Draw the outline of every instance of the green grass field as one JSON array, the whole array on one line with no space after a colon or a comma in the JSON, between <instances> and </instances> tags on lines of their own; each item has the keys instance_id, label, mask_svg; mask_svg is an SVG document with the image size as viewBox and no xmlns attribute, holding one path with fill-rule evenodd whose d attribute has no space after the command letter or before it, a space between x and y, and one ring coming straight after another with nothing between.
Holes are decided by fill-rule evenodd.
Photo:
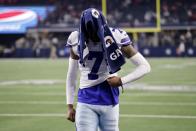
<instances>
[{"instance_id":1,"label":"green grass field","mask_svg":"<svg viewBox=\"0 0 196 131\"><path fill-rule=\"evenodd\" d=\"M65 89L65 82L68 63L67 59L50 60L46 59L10 59L8 60L0 60L0 131L74 131L74 123L69 122L66 118ZM120 131L196 131L196 58L151 58L149 61L152 67L152 72L144 78L128 85L124 92L120 97ZM119 75L122 76L133 69L133 67L128 61L127 63L120 72Z\"/></svg>"}]
</instances>

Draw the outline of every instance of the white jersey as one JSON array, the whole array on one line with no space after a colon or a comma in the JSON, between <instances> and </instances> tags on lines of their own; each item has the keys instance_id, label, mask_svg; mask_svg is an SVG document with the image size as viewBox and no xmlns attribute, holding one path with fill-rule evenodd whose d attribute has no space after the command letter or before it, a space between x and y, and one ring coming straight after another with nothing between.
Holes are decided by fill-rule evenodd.
<instances>
[{"instance_id":1,"label":"white jersey","mask_svg":"<svg viewBox=\"0 0 196 131\"><path fill-rule=\"evenodd\" d=\"M110 74L105 60L105 56L103 52L102 45L101 43L97 43L89 42L87 45L89 52L88 58L86 60L85 58L84 65L86 66L81 65L78 61L80 72L80 88L88 88L103 82L104 81L109 77L118 75L116 73L114 74ZM115 40L119 47L120 47L123 45L127 45L131 43L131 41L129 37L126 32L118 29L110 28ZM78 40L79 32L77 31L75 31L70 34L70 35L67 42L68 45L72 46L72 48L75 54L79 56L77 48L78 48Z\"/></svg>"}]
</instances>

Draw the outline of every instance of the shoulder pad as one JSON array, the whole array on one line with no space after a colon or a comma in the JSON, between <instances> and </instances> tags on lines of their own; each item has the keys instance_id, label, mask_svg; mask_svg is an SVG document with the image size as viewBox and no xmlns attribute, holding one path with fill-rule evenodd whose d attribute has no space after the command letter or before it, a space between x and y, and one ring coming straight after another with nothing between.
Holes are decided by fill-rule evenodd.
<instances>
[{"instance_id":1,"label":"shoulder pad","mask_svg":"<svg viewBox=\"0 0 196 131\"><path fill-rule=\"evenodd\" d=\"M132 43L131 39L130 38L126 32L124 30L116 28L110 28L111 31L116 41L119 46L126 45Z\"/></svg>"},{"instance_id":2,"label":"shoulder pad","mask_svg":"<svg viewBox=\"0 0 196 131\"><path fill-rule=\"evenodd\" d=\"M78 44L78 40L79 32L78 31L75 31L71 32L71 33L68 38L67 43L68 46L73 46Z\"/></svg>"}]
</instances>

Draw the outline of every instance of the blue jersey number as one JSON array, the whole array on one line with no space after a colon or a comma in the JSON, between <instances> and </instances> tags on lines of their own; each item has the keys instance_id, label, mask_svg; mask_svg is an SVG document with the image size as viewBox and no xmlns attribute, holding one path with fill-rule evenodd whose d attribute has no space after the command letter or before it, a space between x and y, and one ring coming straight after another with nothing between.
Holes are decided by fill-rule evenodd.
<instances>
[{"instance_id":1,"label":"blue jersey number","mask_svg":"<svg viewBox=\"0 0 196 131\"><path fill-rule=\"evenodd\" d=\"M88 60L93 60L91 59L95 58L95 61L91 71L88 75L88 79L90 80L94 80L98 79L99 76L97 74L98 71L102 62L103 58L103 52L91 51L89 53Z\"/></svg>"}]
</instances>

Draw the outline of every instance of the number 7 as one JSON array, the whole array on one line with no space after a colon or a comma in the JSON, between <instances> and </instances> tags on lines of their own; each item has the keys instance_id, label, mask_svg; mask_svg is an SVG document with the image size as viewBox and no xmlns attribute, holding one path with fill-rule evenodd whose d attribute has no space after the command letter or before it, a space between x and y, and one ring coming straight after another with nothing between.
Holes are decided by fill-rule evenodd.
<instances>
[{"instance_id":1,"label":"number 7","mask_svg":"<svg viewBox=\"0 0 196 131\"><path fill-rule=\"evenodd\" d=\"M88 60L92 60L94 57L96 59L93 66L91 71L88 75L88 79L90 80L94 80L98 79L99 76L97 74L98 71L102 62L103 58L103 52L93 51L89 51L89 53Z\"/></svg>"}]
</instances>

